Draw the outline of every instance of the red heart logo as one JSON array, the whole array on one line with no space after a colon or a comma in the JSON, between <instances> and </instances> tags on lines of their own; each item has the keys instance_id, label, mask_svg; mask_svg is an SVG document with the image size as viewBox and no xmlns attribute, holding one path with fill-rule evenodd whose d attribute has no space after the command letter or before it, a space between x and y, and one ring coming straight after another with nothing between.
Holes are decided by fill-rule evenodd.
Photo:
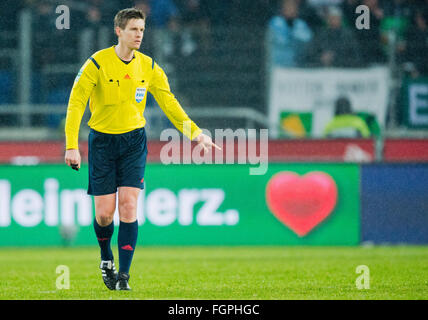
<instances>
[{"instance_id":1,"label":"red heart logo","mask_svg":"<svg viewBox=\"0 0 428 320\"><path fill-rule=\"evenodd\" d=\"M311 172L301 177L297 174L293 172L282 172L273 176L267 185L266 192L267 205L274 215L285 225L295 232L298 236L303 237L329 216L335 207L337 202L337 187L335 182L332 177L325 173L321 172Z\"/></svg>"}]
</instances>

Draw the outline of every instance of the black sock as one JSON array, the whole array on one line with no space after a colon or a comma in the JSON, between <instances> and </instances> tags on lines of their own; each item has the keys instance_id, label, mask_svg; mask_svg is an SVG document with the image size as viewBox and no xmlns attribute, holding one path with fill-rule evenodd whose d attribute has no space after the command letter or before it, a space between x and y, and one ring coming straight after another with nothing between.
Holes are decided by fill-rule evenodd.
<instances>
[{"instance_id":1,"label":"black sock","mask_svg":"<svg viewBox=\"0 0 428 320\"><path fill-rule=\"evenodd\" d=\"M135 248L138 234L138 225L137 221L131 222L133 223L128 223L120 221L119 228L118 240L119 262L119 272L129 273L129 271L131 264Z\"/></svg>"},{"instance_id":2,"label":"black sock","mask_svg":"<svg viewBox=\"0 0 428 320\"><path fill-rule=\"evenodd\" d=\"M114 230L114 226L113 222L109 225L104 227L99 225L96 220L95 218L93 223L95 232L101 251L101 259L104 260L113 260L113 255L110 244L112 235L113 235Z\"/></svg>"}]
</instances>

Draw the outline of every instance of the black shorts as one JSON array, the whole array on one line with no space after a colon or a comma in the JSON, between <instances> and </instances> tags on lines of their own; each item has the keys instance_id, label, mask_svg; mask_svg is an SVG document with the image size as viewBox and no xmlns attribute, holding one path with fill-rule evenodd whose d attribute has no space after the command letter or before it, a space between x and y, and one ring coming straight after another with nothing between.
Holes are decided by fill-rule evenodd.
<instances>
[{"instance_id":1,"label":"black shorts","mask_svg":"<svg viewBox=\"0 0 428 320\"><path fill-rule=\"evenodd\" d=\"M88 141L88 156L89 176L88 195L102 195L116 193L118 187L124 186L144 189L144 176L147 153L147 145L145 129L140 128L129 132L121 134L109 134L98 132L92 129L90 131Z\"/></svg>"}]
</instances>

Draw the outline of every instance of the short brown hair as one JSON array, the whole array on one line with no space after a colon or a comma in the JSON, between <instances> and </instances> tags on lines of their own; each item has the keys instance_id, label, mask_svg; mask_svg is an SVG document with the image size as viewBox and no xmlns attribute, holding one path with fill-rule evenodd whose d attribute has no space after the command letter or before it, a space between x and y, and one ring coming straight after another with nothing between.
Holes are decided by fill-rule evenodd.
<instances>
[{"instance_id":1,"label":"short brown hair","mask_svg":"<svg viewBox=\"0 0 428 320\"><path fill-rule=\"evenodd\" d=\"M128 9L123 9L119 11L116 15L114 19L114 28L119 27L122 29L125 29L127 24L130 19L141 19L145 20L146 17L143 11L136 8L126 8Z\"/></svg>"}]
</instances>

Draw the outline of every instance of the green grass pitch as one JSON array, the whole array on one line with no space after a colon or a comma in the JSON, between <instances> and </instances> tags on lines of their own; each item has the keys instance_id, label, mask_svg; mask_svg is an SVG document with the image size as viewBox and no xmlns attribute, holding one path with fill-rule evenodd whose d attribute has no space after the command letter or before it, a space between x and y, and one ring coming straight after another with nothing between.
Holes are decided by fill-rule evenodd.
<instances>
[{"instance_id":1,"label":"green grass pitch","mask_svg":"<svg viewBox=\"0 0 428 320\"><path fill-rule=\"evenodd\" d=\"M41 299L45 300L62 299L149 299L153 300L186 299L282 300L295 299L428 299L428 247L420 246L370 247L142 247L137 247L130 273L132 292L120 292L110 291L104 286L98 266L99 262L99 251L97 247L83 248L0 248L0 299ZM358 265L366 265L370 272L370 289L360 289L356 288L356 280L360 275L355 272ZM70 289L56 289L57 278L63 274L56 274L57 265L66 265L69 269Z\"/></svg>"}]
</instances>

